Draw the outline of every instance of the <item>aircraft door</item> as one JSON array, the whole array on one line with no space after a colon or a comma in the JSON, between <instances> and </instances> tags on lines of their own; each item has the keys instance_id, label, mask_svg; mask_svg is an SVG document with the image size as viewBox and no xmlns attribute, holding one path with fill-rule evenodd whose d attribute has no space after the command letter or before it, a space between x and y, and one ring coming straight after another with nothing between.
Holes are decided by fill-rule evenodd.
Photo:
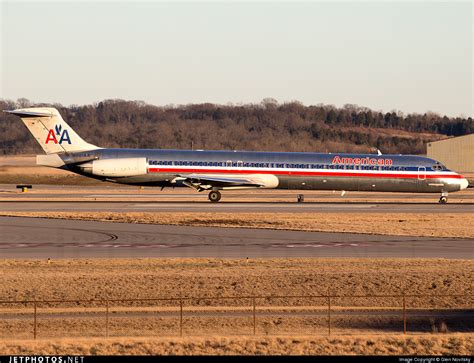
<instances>
[{"instance_id":1,"label":"aircraft door","mask_svg":"<svg viewBox=\"0 0 474 363\"><path fill-rule=\"evenodd\" d=\"M426 180L426 167L418 167L418 180Z\"/></svg>"},{"instance_id":2,"label":"aircraft door","mask_svg":"<svg viewBox=\"0 0 474 363\"><path fill-rule=\"evenodd\" d=\"M418 167L418 177L416 189L419 192L423 192L426 188L426 168L424 167Z\"/></svg>"}]
</instances>

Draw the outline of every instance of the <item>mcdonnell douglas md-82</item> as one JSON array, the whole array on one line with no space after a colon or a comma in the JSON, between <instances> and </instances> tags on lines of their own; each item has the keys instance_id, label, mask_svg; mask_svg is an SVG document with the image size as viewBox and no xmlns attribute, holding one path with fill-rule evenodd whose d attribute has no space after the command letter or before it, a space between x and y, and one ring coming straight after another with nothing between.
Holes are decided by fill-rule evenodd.
<instances>
[{"instance_id":1,"label":"mcdonnell douglas md-82","mask_svg":"<svg viewBox=\"0 0 474 363\"><path fill-rule=\"evenodd\" d=\"M102 148L85 142L62 118L56 108L25 108L6 112L19 116L41 146L47 155L37 155L37 164L67 170L82 175L105 181L142 186L179 187L190 187L200 192L209 191L209 201L218 202L221 198L220 190L259 188L274 188L281 189L398 192L440 193L439 203L446 203L448 193L462 190L468 187L468 180L461 175L448 169L438 161L422 156L330 153L221 151L149 149L120 149Z\"/></svg>"}]
</instances>

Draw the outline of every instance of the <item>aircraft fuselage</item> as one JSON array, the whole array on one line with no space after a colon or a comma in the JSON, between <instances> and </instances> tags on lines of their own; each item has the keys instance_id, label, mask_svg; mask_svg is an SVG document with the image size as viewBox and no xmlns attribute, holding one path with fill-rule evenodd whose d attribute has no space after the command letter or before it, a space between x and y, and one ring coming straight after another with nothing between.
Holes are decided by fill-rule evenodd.
<instances>
[{"instance_id":1,"label":"aircraft fuselage","mask_svg":"<svg viewBox=\"0 0 474 363\"><path fill-rule=\"evenodd\" d=\"M85 164L78 166L65 166L69 170L100 179L125 184L151 186L184 186L176 176L198 175L221 175L225 176L262 175L276 176L278 183L268 187L279 189L297 189L395 192L422 192L433 193L458 191L467 187L467 180L455 172L451 171L435 160L421 156L330 153L251 152L243 151L221 151L126 149L100 149L85 152L71 153L72 158L84 159L109 160L119 164L121 160L143 160L145 173L138 175L93 175L92 169ZM247 187L222 186L211 189L242 189Z\"/></svg>"}]
</instances>

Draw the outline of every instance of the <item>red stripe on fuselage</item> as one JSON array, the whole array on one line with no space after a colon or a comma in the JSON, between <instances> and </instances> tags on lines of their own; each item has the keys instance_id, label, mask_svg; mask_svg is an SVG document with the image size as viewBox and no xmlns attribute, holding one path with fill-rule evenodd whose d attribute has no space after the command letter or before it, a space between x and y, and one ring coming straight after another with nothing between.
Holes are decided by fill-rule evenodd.
<instances>
[{"instance_id":1,"label":"red stripe on fuselage","mask_svg":"<svg viewBox=\"0 0 474 363\"><path fill-rule=\"evenodd\" d=\"M422 180L424 175L426 179L438 179L442 178L461 179L464 177L458 174L427 174L423 173L417 174L410 174L393 172L391 173L371 173L367 172L361 173L348 172L316 171L292 171L252 170L253 171L237 169L193 169L171 168L148 168L149 173L189 173L232 174L244 174L248 175L253 174L270 174L277 175L300 176L320 176L343 177L364 177L387 178L418 179L420 175Z\"/></svg>"}]
</instances>

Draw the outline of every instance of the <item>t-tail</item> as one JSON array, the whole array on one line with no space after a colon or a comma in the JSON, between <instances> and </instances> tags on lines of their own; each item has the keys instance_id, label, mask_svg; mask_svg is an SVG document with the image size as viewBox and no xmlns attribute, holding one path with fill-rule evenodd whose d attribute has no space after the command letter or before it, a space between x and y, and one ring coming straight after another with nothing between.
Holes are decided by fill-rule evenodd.
<instances>
[{"instance_id":1,"label":"t-tail","mask_svg":"<svg viewBox=\"0 0 474 363\"><path fill-rule=\"evenodd\" d=\"M19 116L28 129L40 145L47 155L37 155L36 162L39 165L61 168L75 160L69 160L68 154L72 152L79 152L100 149L100 148L83 140L63 119L57 109L53 108L25 108L4 112L13 114Z\"/></svg>"},{"instance_id":2,"label":"t-tail","mask_svg":"<svg viewBox=\"0 0 474 363\"><path fill-rule=\"evenodd\" d=\"M64 121L57 109L53 108L25 108L4 112L13 114L19 116L23 122L40 145L47 154L67 153L72 152L85 151L99 149L99 147L86 142Z\"/></svg>"}]
</instances>

